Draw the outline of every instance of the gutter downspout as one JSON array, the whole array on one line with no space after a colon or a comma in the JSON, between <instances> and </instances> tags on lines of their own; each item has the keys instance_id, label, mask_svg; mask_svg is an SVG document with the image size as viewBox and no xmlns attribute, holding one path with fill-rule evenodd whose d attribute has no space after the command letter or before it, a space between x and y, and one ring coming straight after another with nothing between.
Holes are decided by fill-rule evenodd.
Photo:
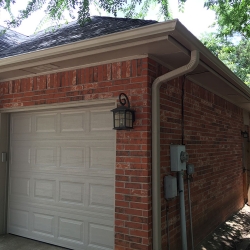
<instances>
[{"instance_id":1,"label":"gutter downspout","mask_svg":"<svg viewBox=\"0 0 250 250\"><path fill-rule=\"evenodd\" d=\"M189 63L181 67L167 73L155 79L152 86L152 202L153 224L153 250L162 250L161 229L161 183L162 181L160 177L160 91L159 91L162 84L170 80L185 74L194 70L197 66L199 62L199 53L197 50L191 51L191 57Z\"/></svg>"}]
</instances>

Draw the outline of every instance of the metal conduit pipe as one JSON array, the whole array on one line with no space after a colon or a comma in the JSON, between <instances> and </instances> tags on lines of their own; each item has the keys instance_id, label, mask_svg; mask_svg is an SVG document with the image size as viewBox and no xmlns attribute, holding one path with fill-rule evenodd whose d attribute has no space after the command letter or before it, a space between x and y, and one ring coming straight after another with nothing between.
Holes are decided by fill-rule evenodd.
<instances>
[{"instance_id":1,"label":"metal conduit pipe","mask_svg":"<svg viewBox=\"0 0 250 250\"><path fill-rule=\"evenodd\" d=\"M191 175L188 174L188 196L189 210L190 224L191 238L191 242L192 250L194 250L193 232L192 216L192 211L191 198L190 191L190 187L191 177L192 179Z\"/></svg>"},{"instance_id":2,"label":"metal conduit pipe","mask_svg":"<svg viewBox=\"0 0 250 250\"><path fill-rule=\"evenodd\" d=\"M162 84L170 80L190 72L194 70L197 66L199 62L199 52L196 50L191 51L191 57L189 63L181 67L171 71L155 79L152 86L152 202L153 224L153 250L162 250L161 243L161 190L160 167L160 88Z\"/></svg>"},{"instance_id":3,"label":"metal conduit pipe","mask_svg":"<svg viewBox=\"0 0 250 250\"><path fill-rule=\"evenodd\" d=\"M182 250L187 250L187 240L186 227L186 223L185 206L184 189L184 181L183 179L184 171L179 171L178 174L178 180L179 188L178 186L179 191L180 203L180 210L181 228L182 246Z\"/></svg>"}]
</instances>

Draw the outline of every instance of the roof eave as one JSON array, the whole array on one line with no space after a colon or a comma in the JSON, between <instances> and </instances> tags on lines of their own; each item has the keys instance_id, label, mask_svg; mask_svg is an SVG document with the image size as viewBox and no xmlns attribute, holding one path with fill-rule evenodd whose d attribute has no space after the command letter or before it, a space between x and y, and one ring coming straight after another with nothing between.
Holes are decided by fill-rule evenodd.
<instances>
[{"instance_id":1,"label":"roof eave","mask_svg":"<svg viewBox=\"0 0 250 250\"><path fill-rule=\"evenodd\" d=\"M109 46L112 44L125 44L129 40L139 40L149 37L158 36L162 36L168 32L175 30L175 27L178 20L174 20L168 21L166 26L166 22L153 24L148 26L145 26L138 28L102 36L80 41L75 42L50 48L13 56L2 58L0 60L0 69L4 66L10 66L17 63L25 63L29 61L37 59L41 60L50 57L58 56L66 54L71 54L72 58L81 50L87 49L90 50L94 50L97 48Z\"/></svg>"},{"instance_id":2,"label":"roof eave","mask_svg":"<svg viewBox=\"0 0 250 250\"><path fill-rule=\"evenodd\" d=\"M227 77L228 79L231 83L236 85L250 97L250 88L239 78L220 60L213 54L212 55L211 51L204 46L201 41L196 38L178 19L176 23L175 34L177 33L182 36L182 40L187 40L188 44L192 44L192 47L188 48L186 48L190 50L197 49L201 54L201 62L203 57L204 58L212 64L213 64L213 67L216 71L216 68L221 70ZM182 44L184 47L188 45L186 44Z\"/></svg>"},{"instance_id":3,"label":"roof eave","mask_svg":"<svg viewBox=\"0 0 250 250\"><path fill-rule=\"evenodd\" d=\"M224 87L240 96L241 102L247 110L250 110L250 88L246 85L229 69L216 57L183 25L177 20L165 21L167 22L158 23L130 30L128 30L77 42L42 50L0 59L0 80L17 79L33 75L50 73L50 71L46 71L38 73L27 73L26 70L33 66L47 64L45 63L73 62L79 63L79 68L89 64L90 58L95 58L95 63L100 63L111 60L115 61L122 58L150 54L152 51L156 54L151 54L160 61L173 68L178 67L177 64L182 65L189 58L188 53L193 50L199 50L201 57L201 62L205 62L213 70L219 74L219 79L221 75L223 82L225 78L226 85L221 84L216 80L221 87L222 92ZM188 52L183 54L183 50L172 44L169 40L169 36L173 37L181 47ZM204 83L204 78L200 80L201 85L209 90L209 83ZM15 70L19 72L23 69L22 75L12 76ZM231 98L233 97L228 96L229 101L240 105ZM60 70L67 69L61 63ZM76 64L71 64L71 68L76 67ZM102 56L101 61L99 57ZM113 57L110 56L111 52Z\"/></svg>"}]
</instances>

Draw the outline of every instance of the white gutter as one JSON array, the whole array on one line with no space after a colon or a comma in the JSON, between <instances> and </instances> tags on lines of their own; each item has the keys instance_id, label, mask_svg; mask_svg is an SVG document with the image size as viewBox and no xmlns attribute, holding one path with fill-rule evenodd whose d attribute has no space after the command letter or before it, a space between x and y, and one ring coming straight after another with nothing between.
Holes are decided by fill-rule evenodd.
<instances>
[{"instance_id":1,"label":"white gutter","mask_svg":"<svg viewBox=\"0 0 250 250\"><path fill-rule=\"evenodd\" d=\"M181 67L167 73L155 79L152 86L152 200L153 222L153 250L161 250L162 241L161 238L161 184L160 171L161 167L160 162L160 91L159 91L162 84L170 80L194 70L197 66L199 62L199 53L196 49L191 52L191 57L189 63Z\"/></svg>"}]
</instances>

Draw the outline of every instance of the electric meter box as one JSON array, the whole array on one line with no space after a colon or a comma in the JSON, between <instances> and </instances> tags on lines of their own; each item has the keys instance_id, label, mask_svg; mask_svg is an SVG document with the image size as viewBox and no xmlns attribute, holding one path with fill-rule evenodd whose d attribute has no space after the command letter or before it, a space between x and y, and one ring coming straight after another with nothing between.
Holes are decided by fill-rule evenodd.
<instances>
[{"instance_id":1,"label":"electric meter box","mask_svg":"<svg viewBox=\"0 0 250 250\"><path fill-rule=\"evenodd\" d=\"M164 196L166 200L171 199L177 196L177 178L173 176L169 175L164 177Z\"/></svg>"},{"instance_id":2,"label":"electric meter box","mask_svg":"<svg viewBox=\"0 0 250 250\"><path fill-rule=\"evenodd\" d=\"M171 171L179 171L186 170L186 163L188 160L188 155L186 152L186 150L185 145L170 145L170 153L171 167Z\"/></svg>"}]
</instances>

